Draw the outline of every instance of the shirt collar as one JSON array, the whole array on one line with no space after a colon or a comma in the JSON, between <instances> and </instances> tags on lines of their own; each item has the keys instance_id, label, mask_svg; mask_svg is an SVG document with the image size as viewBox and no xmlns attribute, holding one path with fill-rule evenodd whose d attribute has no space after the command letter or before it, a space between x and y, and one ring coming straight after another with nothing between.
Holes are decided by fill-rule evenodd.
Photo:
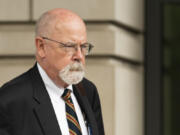
<instances>
[{"instance_id":1,"label":"shirt collar","mask_svg":"<svg viewBox=\"0 0 180 135\"><path fill-rule=\"evenodd\" d=\"M59 99L60 95L61 97L63 93L65 88L57 86L51 79L47 74L43 68L38 64L40 63L37 63L37 66L40 74L47 90L49 94L55 98L58 98ZM71 90L73 92L72 84L71 86L70 84L67 88Z\"/></svg>"}]
</instances>

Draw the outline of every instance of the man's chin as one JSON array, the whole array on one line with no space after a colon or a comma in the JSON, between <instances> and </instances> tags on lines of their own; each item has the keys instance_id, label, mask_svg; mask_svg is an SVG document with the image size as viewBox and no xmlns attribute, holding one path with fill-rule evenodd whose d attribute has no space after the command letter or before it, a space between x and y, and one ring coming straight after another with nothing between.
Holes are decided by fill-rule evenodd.
<instances>
[{"instance_id":1,"label":"man's chin","mask_svg":"<svg viewBox=\"0 0 180 135\"><path fill-rule=\"evenodd\" d=\"M74 85L79 83L84 79L82 78L83 79L80 79L76 80L78 79L72 80L63 80L66 84L70 85Z\"/></svg>"}]
</instances>

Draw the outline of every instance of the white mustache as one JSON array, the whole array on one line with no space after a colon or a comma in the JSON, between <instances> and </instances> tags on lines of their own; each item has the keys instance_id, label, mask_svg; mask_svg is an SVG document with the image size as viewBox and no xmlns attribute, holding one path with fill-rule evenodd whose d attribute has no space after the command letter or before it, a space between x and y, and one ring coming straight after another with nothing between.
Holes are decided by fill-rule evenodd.
<instances>
[{"instance_id":1,"label":"white mustache","mask_svg":"<svg viewBox=\"0 0 180 135\"><path fill-rule=\"evenodd\" d=\"M82 63L80 63L74 62L76 63L71 63L69 66L69 71L84 71L84 67Z\"/></svg>"}]
</instances>

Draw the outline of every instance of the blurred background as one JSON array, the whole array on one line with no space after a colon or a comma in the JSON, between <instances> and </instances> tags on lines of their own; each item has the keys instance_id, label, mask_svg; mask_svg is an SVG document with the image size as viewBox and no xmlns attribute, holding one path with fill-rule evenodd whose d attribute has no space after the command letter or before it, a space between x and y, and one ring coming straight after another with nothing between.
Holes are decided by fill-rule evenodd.
<instances>
[{"instance_id":1,"label":"blurred background","mask_svg":"<svg viewBox=\"0 0 180 135\"><path fill-rule=\"evenodd\" d=\"M41 14L46 11L55 8L66 8L75 12L83 18L87 25L88 39L95 47L94 47L91 55L87 57L86 65L86 77L91 80L96 84L100 95L106 135L180 135L179 120L180 111L179 106L180 101L179 96L179 79L180 55L179 51L180 35L180 29L178 25L180 24L180 0L102 0L21 0L0 0L0 87L6 82L26 71L35 64L34 52L35 53L34 29L36 21Z\"/></svg>"}]
</instances>

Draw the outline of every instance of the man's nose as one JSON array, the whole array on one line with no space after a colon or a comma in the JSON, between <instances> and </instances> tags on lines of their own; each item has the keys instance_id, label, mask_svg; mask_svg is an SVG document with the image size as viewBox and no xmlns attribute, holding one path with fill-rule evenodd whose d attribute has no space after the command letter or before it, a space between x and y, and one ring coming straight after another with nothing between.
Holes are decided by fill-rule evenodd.
<instances>
[{"instance_id":1,"label":"man's nose","mask_svg":"<svg viewBox=\"0 0 180 135\"><path fill-rule=\"evenodd\" d=\"M75 52L73 58L75 60L81 61L84 57L84 55L82 51L80 46L77 46L75 50Z\"/></svg>"}]
</instances>

